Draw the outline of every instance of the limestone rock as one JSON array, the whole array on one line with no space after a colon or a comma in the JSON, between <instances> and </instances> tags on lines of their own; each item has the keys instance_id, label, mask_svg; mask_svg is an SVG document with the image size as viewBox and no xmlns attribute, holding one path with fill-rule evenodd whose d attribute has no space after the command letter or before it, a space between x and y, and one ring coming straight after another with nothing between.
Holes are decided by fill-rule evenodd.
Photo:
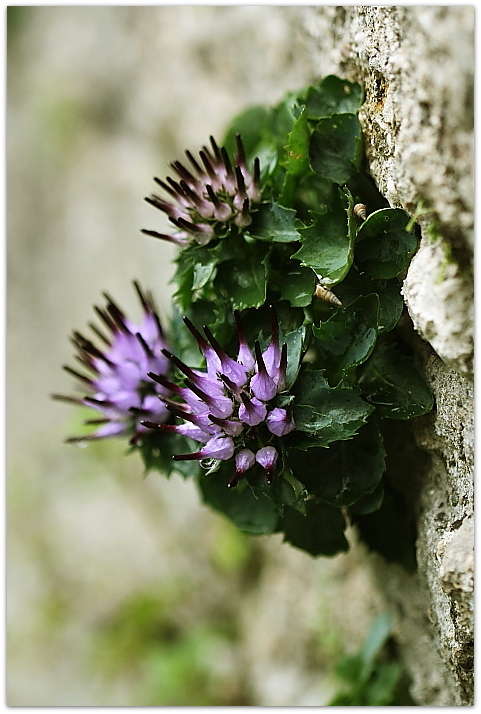
<instances>
[{"instance_id":1,"label":"limestone rock","mask_svg":"<svg viewBox=\"0 0 481 714\"><path fill-rule=\"evenodd\" d=\"M403 293L414 328L425 342L406 333L417 354L417 364L433 387L436 403L434 412L413 422L413 433L418 446L430 456L427 461L420 454L410 478L415 487L410 506L417 525L417 575L408 578L395 567L377 558L373 566L376 582L396 617L398 639L413 681L411 693L419 705L443 706L472 704L473 576L473 393L471 381L473 369L473 127L474 9L470 6L407 7L345 6L306 9L303 23L312 41L312 58L322 74L331 72L363 83L367 99L360 113L370 172L380 190L393 207L402 207L420 223L423 238L403 283Z\"/></svg>"}]
</instances>

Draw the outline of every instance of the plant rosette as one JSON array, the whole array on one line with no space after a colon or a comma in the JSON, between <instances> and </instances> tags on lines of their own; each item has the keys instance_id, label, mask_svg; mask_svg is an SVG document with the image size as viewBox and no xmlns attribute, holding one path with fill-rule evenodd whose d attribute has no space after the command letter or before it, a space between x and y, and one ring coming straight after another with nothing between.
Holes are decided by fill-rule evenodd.
<instances>
[{"instance_id":1,"label":"plant rosette","mask_svg":"<svg viewBox=\"0 0 481 714\"><path fill-rule=\"evenodd\" d=\"M112 335L101 358L82 337L75 340L90 368L110 369L107 359L126 328L136 352L143 349L130 404L123 403L118 434L130 434L131 447L141 452L146 468L169 474L174 470L197 480L203 500L233 521L240 530L253 534L282 532L287 541L313 555L333 555L348 548L344 532L349 518L366 518L393 503L385 459L384 420L415 418L432 409L432 392L412 363L407 346L398 338L396 328L404 308L399 283L418 247L419 229L402 209L389 207L367 172L358 113L364 97L361 86L331 75L298 93L290 93L274 107L252 106L234 119L219 144L212 136L197 157L186 150L186 160L171 163L175 178L155 179L163 193L145 199L169 218L171 232L143 229L143 233L178 245L172 313L168 332L146 337L144 328L132 328L110 300L104 319ZM120 401L114 391L87 403L101 410ZM150 321L154 313L151 298L143 303ZM117 377L126 365L114 367ZM124 360L133 361L128 348ZM95 392L93 380L86 383Z\"/></svg>"}]
</instances>

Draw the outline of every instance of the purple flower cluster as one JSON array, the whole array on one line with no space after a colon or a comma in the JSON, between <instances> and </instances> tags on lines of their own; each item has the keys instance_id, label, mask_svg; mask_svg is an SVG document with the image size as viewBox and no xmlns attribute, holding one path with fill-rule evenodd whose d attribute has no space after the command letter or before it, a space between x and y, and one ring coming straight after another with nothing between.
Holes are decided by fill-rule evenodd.
<instances>
[{"instance_id":1,"label":"purple flower cluster","mask_svg":"<svg viewBox=\"0 0 481 714\"><path fill-rule=\"evenodd\" d=\"M189 245L192 241L205 246L216 234L216 228L221 224L232 223L241 230L252 222L251 207L260 201L261 195L259 186L260 172L259 158L255 159L252 175L248 169L241 137L236 135L237 153L232 164L224 147L219 148L213 137L210 137L211 149L206 146L199 152L201 165L189 151L185 152L192 168L187 168L177 160L170 165L178 175L178 181L168 177L165 182L158 178L154 179L169 196L168 201L155 194L145 200L166 214L178 231L172 236L145 229L141 231L148 235L170 241L182 247Z\"/></svg>"},{"instance_id":2,"label":"purple flower cluster","mask_svg":"<svg viewBox=\"0 0 481 714\"><path fill-rule=\"evenodd\" d=\"M277 319L272 311L271 339L264 352L256 340L253 353L246 340L239 313L235 312L239 345L237 360L232 359L221 347L208 327L204 327L205 339L187 317L183 319L197 342L206 362L206 370L192 369L164 348L163 353L185 376L184 386L175 385L162 374L148 373L153 380L178 398L166 400L167 409L182 420L181 424L162 424L144 420L143 424L148 427L181 434L203 444L197 452L173 456L174 460L235 460L235 473L228 486L234 487L243 475L257 463L263 466L269 484L278 460L278 450L274 445L277 439L289 433L295 426L290 409L277 406L272 402L285 388L287 357L287 344L279 345L279 333Z\"/></svg>"},{"instance_id":3,"label":"purple flower cluster","mask_svg":"<svg viewBox=\"0 0 481 714\"><path fill-rule=\"evenodd\" d=\"M165 404L161 399L168 396L168 389L149 379L146 374L151 371L166 375L170 366L169 361L162 351L166 346L161 325L151 294L142 292L138 283L134 282L144 313L141 325L136 325L129 320L107 294L105 309L94 308L107 329L106 335L94 324L89 325L103 344L101 349L78 332L73 332L72 341L78 353L77 358L88 371L88 376L65 365L64 369L78 379L91 393L81 398L58 395L52 395L57 399L94 408L103 415L99 418L87 420L84 424L97 426L96 430L87 435L69 438L67 442L78 442L119 435L130 435L130 444L135 444L148 429L141 423L145 418L159 425L170 417Z\"/></svg>"}]
</instances>

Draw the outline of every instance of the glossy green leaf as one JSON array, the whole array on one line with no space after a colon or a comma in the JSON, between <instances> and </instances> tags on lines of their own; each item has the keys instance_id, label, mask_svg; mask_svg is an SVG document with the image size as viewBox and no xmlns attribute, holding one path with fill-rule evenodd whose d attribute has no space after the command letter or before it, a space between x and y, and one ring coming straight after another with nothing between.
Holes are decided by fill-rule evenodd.
<instances>
[{"instance_id":1,"label":"glossy green leaf","mask_svg":"<svg viewBox=\"0 0 481 714\"><path fill-rule=\"evenodd\" d=\"M300 176L310 171L309 161L308 158L310 134L308 123L306 110L304 108L294 124L292 130L288 136L288 141L285 147L285 153L280 162L280 163L286 170L290 174L294 176Z\"/></svg>"},{"instance_id":2,"label":"glossy green leaf","mask_svg":"<svg viewBox=\"0 0 481 714\"><path fill-rule=\"evenodd\" d=\"M305 497L306 493L304 485L294 477L288 464L284 464L282 468L276 472L270 484L267 483L264 470L256 468L248 472L247 479L256 497L259 498L266 497L273 503L279 515L283 516L286 506L293 508L304 515L306 511L305 504Z\"/></svg>"},{"instance_id":3,"label":"glossy green leaf","mask_svg":"<svg viewBox=\"0 0 481 714\"><path fill-rule=\"evenodd\" d=\"M359 383L363 397L371 404L376 407L378 413L384 417L394 419L409 419L427 413L433 407L433 396L429 387L408 358L398 352L394 345L382 344L377 346L371 356L362 369L359 376Z\"/></svg>"},{"instance_id":4,"label":"glossy green leaf","mask_svg":"<svg viewBox=\"0 0 481 714\"><path fill-rule=\"evenodd\" d=\"M254 220L248 231L248 234L258 240L265 241L286 243L298 241L301 237L296 227L296 212L294 209L282 207L273 201L268 204L262 204L255 215Z\"/></svg>"},{"instance_id":5,"label":"glossy green leaf","mask_svg":"<svg viewBox=\"0 0 481 714\"><path fill-rule=\"evenodd\" d=\"M280 152L286 144L288 139L288 135L293 129L294 125L302 110L296 94L288 93L281 102L278 103L268 114L266 121L266 130L265 137L269 136L270 142L277 146Z\"/></svg>"},{"instance_id":6,"label":"glossy green leaf","mask_svg":"<svg viewBox=\"0 0 481 714\"><path fill-rule=\"evenodd\" d=\"M285 335L281 336L281 342L285 342L287 345L287 362L285 382L286 382L286 390L288 390L296 380L299 370L302 357L305 350L306 327L302 325L297 329L292 331Z\"/></svg>"},{"instance_id":7,"label":"glossy green leaf","mask_svg":"<svg viewBox=\"0 0 481 714\"><path fill-rule=\"evenodd\" d=\"M147 433L143 438L139 448L146 471L147 472L155 470L168 477L174 472L180 473L184 478L196 476L199 470L199 464L195 461L190 461L174 462L172 458L175 454L191 452L195 443L181 435L155 431L151 433Z\"/></svg>"},{"instance_id":8,"label":"glossy green leaf","mask_svg":"<svg viewBox=\"0 0 481 714\"><path fill-rule=\"evenodd\" d=\"M360 168L362 156L362 136L359 121L355 114L336 114L320 120L311 136L309 151L309 159L312 170L328 180L341 185L346 183Z\"/></svg>"},{"instance_id":9,"label":"glossy green leaf","mask_svg":"<svg viewBox=\"0 0 481 714\"><path fill-rule=\"evenodd\" d=\"M291 258L301 261L301 265L312 268L327 285L332 285L342 280L348 272L351 266L353 258L353 248L355 236L354 229L348 218L348 208L353 199L347 189L338 192L331 204L325 213L312 213L314 221L312 225L300 230L302 246Z\"/></svg>"},{"instance_id":10,"label":"glossy green leaf","mask_svg":"<svg viewBox=\"0 0 481 714\"><path fill-rule=\"evenodd\" d=\"M382 209L371 214L359 229L355 251L355 259L360 271L374 278L393 278L406 270L418 246L418 240L415 234L405 230L410 218L402 209Z\"/></svg>"},{"instance_id":11,"label":"glossy green leaf","mask_svg":"<svg viewBox=\"0 0 481 714\"><path fill-rule=\"evenodd\" d=\"M193 291L198 290L214 279L217 269L217 258L210 253L208 250L196 253L196 258L193 267L193 274L192 289Z\"/></svg>"},{"instance_id":12,"label":"glossy green leaf","mask_svg":"<svg viewBox=\"0 0 481 714\"><path fill-rule=\"evenodd\" d=\"M257 496L253 493L252 489L245 479L241 480L237 486L229 489L227 485L233 474L233 462L222 463L219 470L208 475L201 476L199 480L199 487L205 503L225 515L242 531L254 535L271 533L276 530L278 523L278 513L273 501L262 494Z\"/></svg>"},{"instance_id":13,"label":"glossy green leaf","mask_svg":"<svg viewBox=\"0 0 481 714\"><path fill-rule=\"evenodd\" d=\"M375 279L365 275L360 275L354 267L343 281L337 286L335 291L342 303L344 311L348 308L361 296L376 293L379 297L379 317L378 332L387 332L393 329L397 324L403 311L404 303L400 290L400 284L397 278L387 280Z\"/></svg>"},{"instance_id":14,"label":"glossy green leaf","mask_svg":"<svg viewBox=\"0 0 481 714\"><path fill-rule=\"evenodd\" d=\"M314 120L329 117L335 114L350 113L354 113L361 107L364 97L364 93L362 87L356 83L351 83L334 75L329 75L323 79L319 85L315 87L309 87L306 99L306 108L309 119Z\"/></svg>"},{"instance_id":15,"label":"glossy green leaf","mask_svg":"<svg viewBox=\"0 0 481 714\"><path fill-rule=\"evenodd\" d=\"M247 158L255 156L255 150L261 140L264 129L267 123L268 111L264 106L254 106L247 109L232 120L230 125L224 136L222 144L226 149L229 155L232 156L237 152L235 137L238 132L241 135L242 141Z\"/></svg>"},{"instance_id":16,"label":"glossy green leaf","mask_svg":"<svg viewBox=\"0 0 481 714\"><path fill-rule=\"evenodd\" d=\"M402 313L404 305L403 298L400 291L400 286L397 279L392 279L387 281L384 288L379 291L379 324L378 328L380 332L390 332L398 323Z\"/></svg>"},{"instance_id":17,"label":"glossy green leaf","mask_svg":"<svg viewBox=\"0 0 481 714\"><path fill-rule=\"evenodd\" d=\"M349 440L332 442L327 448L315 448L308 450L302 459L292 459L292 468L295 477L305 484L306 488L331 506L340 507L353 505L366 494L370 494L378 487L385 469L385 454L382 437L373 422L360 427L359 433Z\"/></svg>"},{"instance_id":18,"label":"glossy green leaf","mask_svg":"<svg viewBox=\"0 0 481 714\"><path fill-rule=\"evenodd\" d=\"M353 513L361 515L365 515L373 512L377 510L381 507L384 497L384 486L382 480L374 491L361 497L360 499L350 506L350 513Z\"/></svg>"},{"instance_id":19,"label":"glossy green leaf","mask_svg":"<svg viewBox=\"0 0 481 714\"><path fill-rule=\"evenodd\" d=\"M176 285L177 289L174 294L174 298L182 311L186 311L189 307L192 301L194 272L193 262L188 251L182 251L177 258L177 266L173 281Z\"/></svg>"},{"instance_id":20,"label":"glossy green leaf","mask_svg":"<svg viewBox=\"0 0 481 714\"><path fill-rule=\"evenodd\" d=\"M338 310L326 321L321 323L319 327L313 326L313 334L317 339L315 345L319 355L320 362L336 382L340 379L343 370L353 366L358 366L368 358L374 348L376 342L379 314L379 297L374 293L369 295L360 297L347 308L342 310Z\"/></svg>"},{"instance_id":21,"label":"glossy green leaf","mask_svg":"<svg viewBox=\"0 0 481 714\"><path fill-rule=\"evenodd\" d=\"M316 276L312 269L305 267L300 266L291 268L286 274L282 276L281 291L281 298L288 300L293 307L304 307L308 305L312 302L316 284Z\"/></svg>"},{"instance_id":22,"label":"glossy green leaf","mask_svg":"<svg viewBox=\"0 0 481 714\"><path fill-rule=\"evenodd\" d=\"M291 433L293 446L304 449L316 446L326 446L333 441L348 439L354 435L366 420L373 408L360 397L357 389L347 388L340 386L331 388L328 384L322 371L304 369L298 378L293 388L295 398L293 415L297 430ZM297 431L306 432L307 438L301 438Z\"/></svg>"},{"instance_id":23,"label":"glossy green leaf","mask_svg":"<svg viewBox=\"0 0 481 714\"><path fill-rule=\"evenodd\" d=\"M331 556L348 550L348 544L344 534L345 523L341 512L323 503L312 501L306 501L306 516L287 506L284 515L280 522L280 530L284 531L284 540L314 556Z\"/></svg>"},{"instance_id":24,"label":"glossy green leaf","mask_svg":"<svg viewBox=\"0 0 481 714\"><path fill-rule=\"evenodd\" d=\"M264 303L266 296L267 273L265 256L253 251L246 254L244 261L232 260L223 262L219 267L215 286L230 301L233 309L241 310L252 307L259 307Z\"/></svg>"}]
</instances>

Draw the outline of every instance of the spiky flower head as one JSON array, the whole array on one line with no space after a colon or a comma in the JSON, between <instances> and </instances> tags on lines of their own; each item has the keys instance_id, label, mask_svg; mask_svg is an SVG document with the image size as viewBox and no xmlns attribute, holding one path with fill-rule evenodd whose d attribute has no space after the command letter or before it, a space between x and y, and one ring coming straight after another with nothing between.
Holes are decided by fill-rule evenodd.
<instances>
[{"instance_id":1,"label":"spiky flower head","mask_svg":"<svg viewBox=\"0 0 481 714\"><path fill-rule=\"evenodd\" d=\"M164 181L158 178L154 179L167 195L167 200L155 194L144 199L165 213L176 228L174 234L168 235L145 229L142 232L148 235L170 241L184 248L192 242L205 245L215 237L223 234L226 228L234 226L241 231L251 223L253 207L260 202L261 194L259 185L260 177L260 166L258 157L254 161L252 173L248 167L241 137L237 133L236 140L237 151L232 163L224 146L219 148L212 135L210 138L211 148L204 146L199 153L200 163L188 150L185 153L189 162L188 168L178 161L174 161L171 165L177 175L175 180L169 177Z\"/></svg>"},{"instance_id":2,"label":"spiky flower head","mask_svg":"<svg viewBox=\"0 0 481 714\"><path fill-rule=\"evenodd\" d=\"M63 368L78 379L88 391L88 395L80 397L53 395L56 399L93 408L103 416L87 420L86 425L95 425L96 429L87 435L68 438L67 442L80 442L114 436L130 436L130 444L136 444L143 433L147 431L141 422L145 418L159 425L170 417L165 404L160 398L168 397L168 390L147 377L149 370L165 376L169 370L169 361L162 351L166 346L160 321L151 294L142 291L138 283L133 282L143 309L143 319L140 325L132 323L109 296L105 294L106 308L94 307L104 326L105 333L94 324L89 324L102 346L98 346L77 331L73 332L71 340L77 351L76 359L88 370L86 375L67 366Z\"/></svg>"},{"instance_id":3,"label":"spiky flower head","mask_svg":"<svg viewBox=\"0 0 481 714\"><path fill-rule=\"evenodd\" d=\"M263 352L257 340L253 352L246 341L239 313L235 312L239 344L237 359L231 358L222 348L208 327L204 326L205 338L185 316L184 321L196 340L206 360L206 370L193 370L164 348L163 353L185 376L184 386L179 386L152 372L148 374L155 382L170 390L177 400L169 400L167 407L183 423L166 425L145 420L144 425L150 428L179 433L203 444L197 452L173 456L175 460L234 460L234 472L228 487L235 486L243 475L258 462L264 470L267 482L271 482L279 456L280 439L295 428L289 405L282 407L277 404L278 396L286 388L287 344L280 346L277 318L272 310L272 325L270 342Z\"/></svg>"}]
</instances>

